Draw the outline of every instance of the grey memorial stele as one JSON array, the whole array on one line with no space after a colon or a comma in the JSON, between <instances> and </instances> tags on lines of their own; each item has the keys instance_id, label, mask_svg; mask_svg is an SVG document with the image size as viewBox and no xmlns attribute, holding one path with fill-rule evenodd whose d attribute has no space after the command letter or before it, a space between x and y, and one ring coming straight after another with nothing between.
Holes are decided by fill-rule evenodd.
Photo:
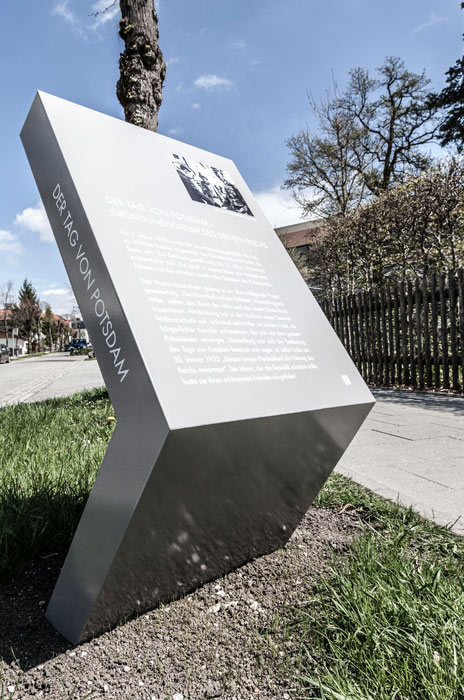
<instances>
[{"instance_id":1,"label":"grey memorial stele","mask_svg":"<svg viewBox=\"0 0 464 700\"><path fill-rule=\"evenodd\" d=\"M117 416L117 424L46 612L48 620L74 645L106 631L122 620L182 594L286 542L374 404L374 399L232 161L39 91L20 134Z\"/></svg>"}]
</instances>

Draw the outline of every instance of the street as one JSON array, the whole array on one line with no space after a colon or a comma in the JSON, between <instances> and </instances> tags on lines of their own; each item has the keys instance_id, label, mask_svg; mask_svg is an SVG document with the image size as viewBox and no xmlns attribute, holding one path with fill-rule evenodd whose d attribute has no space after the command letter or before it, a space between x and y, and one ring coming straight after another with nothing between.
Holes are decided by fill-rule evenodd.
<instances>
[{"instance_id":1,"label":"street","mask_svg":"<svg viewBox=\"0 0 464 700\"><path fill-rule=\"evenodd\" d=\"M102 377L96 360L87 361L85 356L71 356L67 353L54 353L46 356L19 359L7 364L0 365L0 407L20 402L39 401L48 398L67 395L86 389L104 385Z\"/></svg>"}]
</instances>

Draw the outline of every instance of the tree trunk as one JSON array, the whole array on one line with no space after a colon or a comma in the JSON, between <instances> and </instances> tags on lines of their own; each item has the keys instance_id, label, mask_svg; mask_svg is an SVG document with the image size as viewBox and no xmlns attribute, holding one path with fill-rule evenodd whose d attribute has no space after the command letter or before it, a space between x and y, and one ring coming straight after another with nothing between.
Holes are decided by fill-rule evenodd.
<instances>
[{"instance_id":1,"label":"tree trunk","mask_svg":"<svg viewBox=\"0 0 464 700\"><path fill-rule=\"evenodd\" d=\"M9 327L8 324L7 313L5 308L4 315L4 328L6 340L6 348L9 349L8 332Z\"/></svg>"},{"instance_id":2,"label":"tree trunk","mask_svg":"<svg viewBox=\"0 0 464 700\"><path fill-rule=\"evenodd\" d=\"M119 33L125 44L125 51L119 56L120 78L116 87L117 96L124 110L126 121L153 131L157 131L158 123L158 112L162 99L162 87L166 72L166 67L158 41L159 37L157 17L152 0L120 0L121 16L119 24Z\"/></svg>"}]
</instances>

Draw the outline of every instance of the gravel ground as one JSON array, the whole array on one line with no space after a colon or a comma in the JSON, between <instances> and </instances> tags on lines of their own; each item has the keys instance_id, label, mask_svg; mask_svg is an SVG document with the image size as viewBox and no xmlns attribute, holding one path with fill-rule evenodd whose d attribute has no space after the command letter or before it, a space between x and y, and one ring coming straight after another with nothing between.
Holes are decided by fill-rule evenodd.
<instances>
[{"instance_id":1,"label":"gravel ground","mask_svg":"<svg viewBox=\"0 0 464 700\"><path fill-rule=\"evenodd\" d=\"M285 548L255 560L222 578L207 584L193 593L173 603L158 608L76 648L72 648L45 620L44 611L63 560L63 555L52 554L29 566L20 578L0 589L0 698L16 700L42 697L51 700L118 699L155 700L199 700L203 698L220 698L224 700L295 700L297 696L292 657L295 641L283 631L288 607L306 599L312 582L326 571L334 552L346 552L360 527L358 519L348 512L311 508Z\"/></svg>"}]
</instances>

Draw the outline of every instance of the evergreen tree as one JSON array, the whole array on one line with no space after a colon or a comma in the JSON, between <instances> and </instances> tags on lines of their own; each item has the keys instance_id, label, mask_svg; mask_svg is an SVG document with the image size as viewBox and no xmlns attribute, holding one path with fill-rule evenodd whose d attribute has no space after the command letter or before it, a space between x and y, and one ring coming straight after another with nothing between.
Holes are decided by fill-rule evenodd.
<instances>
[{"instance_id":1,"label":"evergreen tree","mask_svg":"<svg viewBox=\"0 0 464 700\"><path fill-rule=\"evenodd\" d=\"M32 338L37 334L38 343L40 349L40 327L41 309L37 293L31 282L26 278L18 293L18 303L13 310L13 315L14 325L18 327L21 334L27 336L28 346L28 353L32 353Z\"/></svg>"},{"instance_id":2,"label":"evergreen tree","mask_svg":"<svg viewBox=\"0 0 464 700\"><path fill-rule=\"evenodd\" d=\"M442 146L454 145L459 153L464 153L464 55L446 72L446 87L436 97L432 98L432 102L436 107L444 109L445 116L439 127L439 133L442 138L441 143ZM464 2L461 2L461 8L464 9Z\"/></svg>"}]
</instances>

